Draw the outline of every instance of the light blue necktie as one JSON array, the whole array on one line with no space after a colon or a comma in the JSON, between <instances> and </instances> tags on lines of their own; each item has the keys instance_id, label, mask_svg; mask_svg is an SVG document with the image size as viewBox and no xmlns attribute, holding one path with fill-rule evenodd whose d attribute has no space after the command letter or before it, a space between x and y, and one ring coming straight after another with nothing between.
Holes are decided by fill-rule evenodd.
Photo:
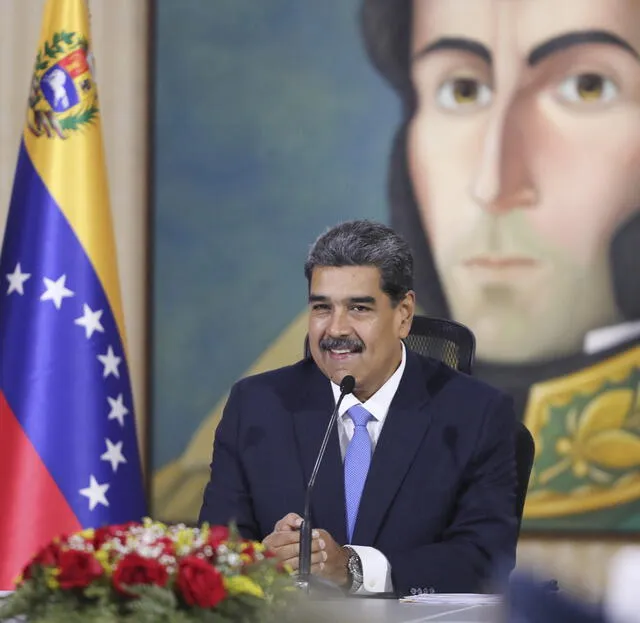
<instances>
[{"instance_id":1,"label":"light blue necktie","mask_svg":"<svg viewBox=\"0 0 640 623\"><path fill-rule=\"evenodd\" d=\"M367 423L373 416L361 405L355 405L347 411L355 426L354 434L346 450L344 462L345 493L347 520L347 532L348 542L351 543L361 497L372 457L372 443L367 427Z\"/></svg>"}]
</instances>

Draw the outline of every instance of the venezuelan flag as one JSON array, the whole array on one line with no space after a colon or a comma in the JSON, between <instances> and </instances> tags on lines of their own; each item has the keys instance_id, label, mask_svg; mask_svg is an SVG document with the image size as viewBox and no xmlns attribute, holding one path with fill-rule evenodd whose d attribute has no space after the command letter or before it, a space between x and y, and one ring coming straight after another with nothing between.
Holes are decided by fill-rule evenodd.
<instances>
[{"instance_id":1,"label":"venezuelan flag","mask_svg":"<svg viewBox=\"0 0 640 623\"><path fill-rule=\"evenodd\" d=\"M127 360L123 318L103 152L100 105L93 71L86 0L47 0L30 92L0 264L0 589L9 589L29 557L55 535L89 527L140 519L146 511Z\"/></svg>"}]
</instances>

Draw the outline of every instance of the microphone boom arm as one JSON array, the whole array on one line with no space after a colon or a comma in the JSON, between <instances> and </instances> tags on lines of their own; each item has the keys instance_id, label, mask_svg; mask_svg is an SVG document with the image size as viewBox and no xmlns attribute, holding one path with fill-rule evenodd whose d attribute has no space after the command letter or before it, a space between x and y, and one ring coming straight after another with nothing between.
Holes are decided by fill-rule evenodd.
<instances>
[{"instance_id":1,"label":"microphone boom arm","mask_svg":"<svg viewBox=\"0 0 640 623\"><path fill-rule=\"evenodd\" d=\"M299 567L297 581L298 585L308 590L311 570L311 560L312 538L311 540L312 527L310 519L310 508L311 496L319 468L323 459L330 436L338 416L340 406L345 396L353 391L355 384L355 379L349 375L344 377L340 385L341 393L331 417L324 436L306 491L304 509L303 522L300 528L299 559Z\"/></svg>"}]
</instances>

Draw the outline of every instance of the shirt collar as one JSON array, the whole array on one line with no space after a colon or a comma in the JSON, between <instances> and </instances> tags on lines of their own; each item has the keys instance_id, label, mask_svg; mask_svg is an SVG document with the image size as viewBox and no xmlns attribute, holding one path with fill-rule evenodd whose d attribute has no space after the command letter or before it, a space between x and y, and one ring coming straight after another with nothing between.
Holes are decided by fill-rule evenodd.
<instances>
[{"instance_id":1,"label":"shirt collar","mask_svg":"<svg viewBox=\"0 0 640 623\"><path fill-rule=\"evenodd\" d=\"M355 405L361 404L379 423L382 423L386 417L391 403L397 391L406 365L406 349L404 343L402 343L402 353L400 365L392 375L378 391L366 401L362 403L352 394L346 395L341 404L339 412L340 417L344 417L348 409ZM336 404L340 396L340 389L338 385L331 381L331 386L334 396L334 400Z\"/></svg>"},{"instance_id":2,"label":"shirt collar","mask_svg":"<svg viewBox=\"0 0 640 623\"><path fill-rule=\"evenodd\" d=\"M617 346L625 342L630 341L636 338L640 335L640 321L634 321L630 322L626 322L611 326L604 327L592 330L586 334L583 347L584 352L589 355L597 353Z\"/></svg>"}]
</instances>

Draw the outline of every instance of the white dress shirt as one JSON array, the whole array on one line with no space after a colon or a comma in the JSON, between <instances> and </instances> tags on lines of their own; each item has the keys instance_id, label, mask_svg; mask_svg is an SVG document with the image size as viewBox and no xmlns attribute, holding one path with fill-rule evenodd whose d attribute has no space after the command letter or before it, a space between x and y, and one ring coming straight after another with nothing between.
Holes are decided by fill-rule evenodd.
<instances>
[{"instance_id":1,"label":"white dress shirt","mask_svg":"<svg viewBox=\"0 0 640 623\"><path fill-rule=\"evenodd\" d=\"M406 365L406 355L404 343L402 345L402 356L400 365L392 375L380 389L363 404L352 394L346 395L341 404L337 424L341 454L343 462L347 447L354 433L354 422L346 412L355 405L361 404L373 417L366 425L371 439L374 452L391 403L396 393ZM361 558L363 573L363 583L356 594L368 594L392 591L391 567L385 556L379 551L372 547L351 545ZM335 402L340 398L340 387L331 381Z\"/></svg>"}]
</instances>

